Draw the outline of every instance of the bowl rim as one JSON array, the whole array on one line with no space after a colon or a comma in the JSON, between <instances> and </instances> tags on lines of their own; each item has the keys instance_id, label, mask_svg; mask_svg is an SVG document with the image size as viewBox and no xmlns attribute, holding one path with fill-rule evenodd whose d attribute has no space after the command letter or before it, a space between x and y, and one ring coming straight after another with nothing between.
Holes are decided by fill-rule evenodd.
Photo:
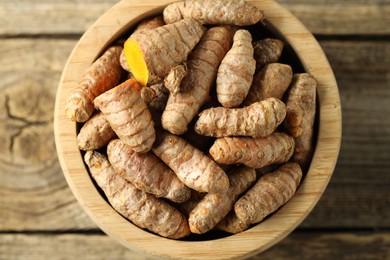
<instances>
[{"instance_id":1,"label":"bowl rim","mask_svg":"<svg viewBox=\"0 0 390 260\"><path fill-rule=\"evenodd\" d=\"M300 60L305 70L316 78L319 109L319 123L317 144L310 167L296 194L270 218L241 233L219 239L204 241L186 241L167 239L143 230L126 220L115 211L111 207L99 193L86 170L82 157L76 143L76 124L66 117L64 111L65 101L71 90L76 87L83 73L105 48L143 18L160 13L171 0L122 0L102 15L82 36L71 53L64 68L57 91L54 115L54 133L57 152L61 167L67 182L78 202L96 224L106 233L128 248L139 253L145 253L159 257L175 259L230 259L250 257L271 247L291 233L307 216L318 202L330 180L336 164L341 144L341 109L339 93L335 77L328 61L318 42L303 24L283 6L272 0L256 0L248 1L264 11L267 20L292 48Z\"/></svg>"}]
</instances>

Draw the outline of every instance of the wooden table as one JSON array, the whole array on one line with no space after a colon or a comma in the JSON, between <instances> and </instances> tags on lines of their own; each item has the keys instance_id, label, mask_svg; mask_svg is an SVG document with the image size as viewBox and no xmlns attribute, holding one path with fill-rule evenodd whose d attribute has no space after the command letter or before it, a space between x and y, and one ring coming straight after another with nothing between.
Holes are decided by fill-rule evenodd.
<instances>
[{"instance_id":1,"label":"wooden table","mask_svg":"<svg viewBox=\"0 0 390 260\"><path fill-rule=\"evenodd\" d=\"M55 149L53 133L53 112L56 90L62 70L68 56L83 32L117 0L74 0L70 1L52 0L0 0L0 120L0 259L151 259L128 250L100 231L81 208L70 191L61 171ZM289 8L315 35L326 53L337 78L341 95L343 118L343 139L338 163L331 181L323 197L307 219L289 237L254 259L390 259L390 81L390 2L375 0L327 0L310 1L306 0L282 0L282 4Z\"/></svg>"}]
</instances>

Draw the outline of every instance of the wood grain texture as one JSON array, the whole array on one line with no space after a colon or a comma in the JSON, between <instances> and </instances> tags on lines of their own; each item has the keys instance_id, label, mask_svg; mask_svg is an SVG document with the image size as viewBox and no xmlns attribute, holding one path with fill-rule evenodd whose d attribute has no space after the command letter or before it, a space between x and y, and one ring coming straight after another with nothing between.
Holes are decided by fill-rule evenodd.
<instances>
[{"instance_id":1,"label":"wood grain texture","mask_svg":"<svg viewBox=\"0 0 390 260\"><path fill-rule=\"evenodd\" d=\"M331 35L356 35L360 34L369 35L373 35L388 34L390 31L388 24L390 23L390 3L382 3L385 1L322 1L297 1L281 0L280 2L285 6L307 26L310 31L316 34Z\"/></svg>"},{"instance_id":2,"label":"wood grain texture","mask_svg":"<svg viewBox=\"0 0 390 260\"><path fill-rule=\"evenodd\" d=\"M86 31L100 15L102 15L105 11L118 2L117 0L73 0L69 1L57 0L32 0L34 1L22 0L13 1L11 0L2 0L0 4L0 34L9 36L16 35L33 35L42 34L47 35L70 34L80 34Z\"/></svg>"},{"instance_id":3,"label":"wood grain texture","mask_svg":"<svg viewBox=\"0 0 390 260\"><path fill-rule=\"evenodd\" d=\"M390 86L390 42L386 41L322 41L321 44L328 57L337 78L340 91L343 117L343 139L337 166L329 186L314 212L305 222L303 226L312 226L341 228L346 227L350 228L367 227L377 228L382 227L390 227L390 192L388 188L390 184L390 119Z\"/></svg>"},{"instance_id":4,"label":"wood grain texture","mask_svg":"<svg viewBox=\"0 0 390 260\"><path fill-rule=\"evenodd\" d=\"M25 231L23 230L83 229L96 227L77 203L64 178L59 164L54 143L53 118L54 103L57 86L63 66L75 42L70 40L26 39L2 39L0 46L0 78L0 117L1 121L0 128L0 172L1 176L0 187L0 230Z\"/></svg>"},{"instance_id":5,"label":"wood grain texture","mask_svg":"<svg viewBox=\"0 0 390 260\"><path fill-rule=\"evenodd\" d=\"M70 1L56 0L35 0L31 1L25 0L2 0L0 4L0 34L7 35L32 35L41 34L50 35L82 33L91 26L94 21L110 7L118 2L117 0L74 0ZM327 1L323 0L319 1L301 0L280 0L279 2L285 6L305 24L311 32L316 34L335 35L345 35L364 34L373 35L386 34L390 33L390 2L381 0L359 1Z\"/></svg>"},{"instance_id":6,"label":"wood grain texture","mask_svg":"<svg viewBox=\"0 0 390 260\"><path fill-rule=\"evenodd\" d=\"M337 232L315 231L311 232L303 231L295 231L277 245L262 253L247 259L249 260L282 260L286 259L295 260L309 260L316 259L320 260L337 259L343 260L354 259L370 259L377 260L388 259L390 256L390 232L375 232L360 231L352 232ZM63 260L84 259L88 260L117 259L152 260L149 256L141 255L122 246L108 236L96 234L2 234L0 241L0 256L5 259L29 259L33 260L50 259L55 260L59 259Z\"/></svg>"}]
</instances>

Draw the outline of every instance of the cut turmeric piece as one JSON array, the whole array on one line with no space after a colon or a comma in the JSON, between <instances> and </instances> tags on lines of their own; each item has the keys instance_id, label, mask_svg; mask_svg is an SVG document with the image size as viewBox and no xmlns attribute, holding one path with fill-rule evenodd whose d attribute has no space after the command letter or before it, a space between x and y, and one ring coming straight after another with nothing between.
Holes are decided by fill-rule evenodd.
<instances>
[{"instance_id":1,"label":"cut turmeric piece","mask_svg":"<svg viewBox=\"0 0 390 260\"><path fill-rule=\"evenodd\" d=\"M165 23L162 16L154 16L156 17L149 18L144 20L140 22L132 34L137 33L143 30L152 29L165 25ZM131 72L130 68L129 67L128 62L126 58L123 49L120 56L120 63L123 69L129 72Z\"/></svg>"},{"instance_id":2,"label":"cut turmeric piece","mask_svg":"<svg viewBox=\"0 0 390 260\"><path fill-rule=\"evenodd\" d=\"M234 168L228 173L229 183L229 190L225 193L209 193L204 196L197 205L190 213L189 218L189 224L191 232L199 234L205 233L214 228L228 213L233 207L234 203L239 195L245 191L256 181L256 174L255 170L244 166L239 166Z\"/></svg>"},{"instance_id":3,"label":"cut turmeric piece","mask_svg":"<svg viewBox=\"0 0 390 260\"><path fill-rule=\"evenodd\" d=\"M262 221L265 217L274 212L288 201L295 193L300 183L302 176L302 171L300 167L297 163L290 162L283 165L274 172L266 174L259 179L254 186L245 193L234 205L234 210L238 218L244 223L248 223L253 224Z\"/></svg>"},{"instance_id":4,"label":"cut turmeric piece","mask_svg":"<svg viewBox=\"0 0 390 260\"><path fill-rule=\"evenodd\" d=\"M184 19L172 24L166 25L152 29L147 30L143 30L135 34L131 35L124 45L124 53L130 69L132 73L139 83L144 86L161 82L175 65L181 64L187 60L187 56L199 41L203 34L205 29L199 22L193 19Z\"/></svg>"},{"instance_id":5,"label":"cut turmeric piece","mask_svg":"<svg viewBox=\"0 0 390 260\"><path fill-rule=\"evenodd\" d=\"M250 88L255 70L256 63L253 54L252 37L248 30L237 30L233 38L233 45L223 59L219 67L216 82L216 90L218 101L225 107L238 107L246 97Z\"/></svg>"},{"instance_id":6,"label":"cut turmeric piece","mask_svg":"<svg viewBox=\"0 0 390 260\"><path fill-rule=\"evenodd\" d=\"M285 117L286 113L286 108L283 102L274 98L270 98L265 100L254 103L251 105L244 108L233 108L217 107L203 110L199 115L199 117L195 125L196 132L202 135L216 137L239 136L264 137L270 135L281 124Z\"/></svg>"},{"instance_id":7,"label":"cut turmeric piece","mask_svg":"<svg viewBox=\"0 0 390 260\"><path fill-rule=\"evenodd\" d=\"M217 139L209 150L210 154L217 163L226 164L243 164L249 167L256 168L261 168L268 165L283 163L288 161L294 152L294 139L290 136L282 132L275 132L266 137L257 138L243 137L226 137Z\"/></svg>"},{"instance_id":8,"label":"cut turmeric piece","mask_svg":"<svg viewBox=\"0 0 390 260\"><path fill-rule=\"evenodd\" d=\"M151 152L142 154L134 152L132 149L119 139L114 139L108 144L107 149L108 159L118 173L140 190L153 194L157 197L163 197L178 203L186 201L191 195L190 189L181 182L169 167L164 164L160 159Z\"/></svg>"},{"instance_id":9,"label":"cut turmeric piece","mask_svg":"<svg viewBox=\"0 0 390 260\"><path fill-rule=\"evenodd\" d=\"M264 18L262 12L253 5L243 0L186 0L184 1L179 1L168 5L163 12L164 19L166 23L171 23L176 22L184 18L193 18L198 20L205 24L234 25L244 26L248 25L252 25Z\"/></svg>"},{"instance_id":10,"label":"cut turmeric piece","mask_svg":"<svg viewBox=\"0 0 390 260\"><path fill-rule=\"evenodd\" d=\"M137 82L134 78L131 78L114 88L98 96L94 101L95 107L103 112L117 136L133 149L135 151L140 153L149 151L151 148L155 140L155 136L154 124L151 115L145 102L140 96L140 88Z\"/></svg>"},{"instance_id":11,"label":"cut turmeric piece","mask_svg":"<svg viewBox=\"0 0 390 260\"><path fill-rule=\"evenodd\" d=\"M159 133L159 134L154 146L153 146L152 151L173 170L182 182L189 187L200 192L226 192L229 187L229 181L225 172L210 158L202 152L195 148L182 138L178 136L170 134L166 132Z\"/></svg>"},{"instance_id":12,"label":"cut turmeric piece","mask_svg":"<svg viewBox=\"0 0 390 260\"><path fill-rule=\"evenodd\" d=\"M105 155L94 151L87 151L84 157L84 160L88 167L92 176L96 182L98 186L102 189L111 205L116 211L136 225L141 228L149 230L164 237L175 239L183 238L191 234L186 217L175 208L164 201L155 197L154 195L147 193L136 188L129 182L124 179L121 175L117 174Z\"/></svg>"},{"instance_id":13,"label":"cut turmeric piece","mask_svg":"<svg viewBox=\"0 0 390 260\"><path fill-rule=\"evenodd\" d=\"M161 121L163 128L173 134L182 134L186 132L191 121L197 114L201 106L205 103L209 96L213 84L216 78L218 67L231 45L232 36L230 28L225 26L220 26L211 28L206 32L197 46L189 56L187 63L188 70L187 74L183 79L181 83L180 92L174 96L170 95L165 109L162 115Z\"/></svg>"},{"instance_id":14,"label":"cut turmeric piece","mask_svg":"<svg viewBox=\"0 0 390 260\"><path fill-rule=\"evenodd\" d=\"M72 91L71 95L67 98L65 106L65 112L67 117L76 122L84 122L88 120L95 110L93 102L95 98L99 95L112 88L118 84L122 75L123 71L120 65L119 57L123 47L115 46L107 49L87 70L83 76L78 86Z\"/></svg>"},{"instance_id":15,"label":"cut turmeric piece","mask_svg":"<svg viewBox=\"0 0 390 260\"><path fill-rule=\"evenodd\" d=\"M295 139L295 149L292 160L300 164L301 168L305 170L309 165L314 148L313 141L313 128L315 119L316 107L316 88L317 82L313 77L306 73L296 74L295 75L288 94L286 103L287 111L286 119L284 125L287 131Z\"/></svg>"}]
</instances>

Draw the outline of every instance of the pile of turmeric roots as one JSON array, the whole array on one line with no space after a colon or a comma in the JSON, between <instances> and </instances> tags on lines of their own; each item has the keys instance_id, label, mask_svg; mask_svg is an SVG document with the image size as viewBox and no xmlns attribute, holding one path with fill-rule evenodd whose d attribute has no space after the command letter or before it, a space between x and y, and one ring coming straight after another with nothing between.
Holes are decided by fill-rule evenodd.
<instances>
[{"instance_id":1,"label":"pile of turmeric roots","mask_svg":"<svg viewBox=\"0 0 390 260\"><path fill-rule=\"evenodd\" d=\"M165 237L179 239L194 233L203 234L215 229L233 233L242 232L253 224L260 222L287 202L297 190L304 172L309 168L313 150L313 130L316 108L316 80L307 73L294 73L291 65L278 63L285 46L284 42L275 38L261 38L254 41L248 26L261 26L266 14L254 6L242 0L186 0L170 4L163 10L163 15L142 21L126 41L110 47L88 68L78 86L67 99L65 111L67 116L81 126L77 139L78 148L82 150L91 175L103 191L113 208L136 225Z\"/></svg>"}]
</instances>

